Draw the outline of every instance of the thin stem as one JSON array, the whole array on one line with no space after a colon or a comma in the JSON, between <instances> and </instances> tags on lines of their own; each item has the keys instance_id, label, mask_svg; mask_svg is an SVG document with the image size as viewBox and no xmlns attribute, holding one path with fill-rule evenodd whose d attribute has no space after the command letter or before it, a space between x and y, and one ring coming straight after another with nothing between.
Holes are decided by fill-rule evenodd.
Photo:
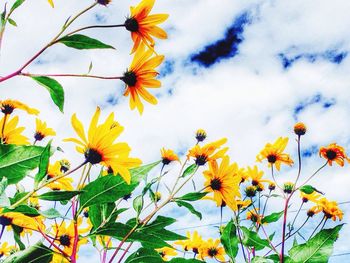
<instances>
[{"instance_id":1,"label":"thin stem","mask_svg":"<svg viewBox=\"0 0 350 263\"><path fill-rule=\"evenodd\" d=\"M319 227L320 225L321 227L321 225L325 219L328 220L324 217L323 217L319 224L318 224L310 236L309 239L311 239L311 238Z\"/></svg>"},{"instance_id":2,"label":"thin stem","mask_svg":"<svg viewBox=\"0 0 350 263\"><path fill-rule=\"evenodd\" d=\"M296 187L296 185L298 181L301 174L301 170L302 166L301 157L300 141L301 137L302 136L298 135L297 143L298 149L298 172L297 177L294 184L294 190Z\"/></svg>"},{"instance_id":3,"label":"thin stem","mask_svg":"<svg viewBox=\"0 0 350 263\"><path fill-rule=\"evenodd\" d=\"M292 223L289 233L293 230L293 227L296 220L303 206L304 202L302 200L302 202L292 222Z\"/></svg>"},{"instance_id":4,"label":"thin stem","mask_svg":"<svg viewBox=\"0 0 350 263\"><path fill-rule=\"evenodd\" d=\"M265 202L262 212L262 216L264 216L268 201L271 196L271 192L273 191L270 190L269 194Z\"/></svg>"},{"instance_id":5,"label":"thin stem","mask_svg":"<svg viewBox=\"0 0 350 263\"><path fill-rule=\"evenodd\" d=\"M0 234L0 241L1 239L5 229L5 225L2 225L1 231Z\"/></svg>"},{"instance_id":6,"label":"thin stem","mask_svg":"<svg viewBox=\"0 0 350 263\"><path fill-rule=\"evenodd\" d=\"M160 171L160 173L157 179L156 193L157 192L158 192L160 184L160 181L162 177L162 173L165 166L164 162Z\"/></svg>"},{"instance_id":7,"label":"thin stem","mask_svg":"<svg viewBox=\"0 0 350 263\"><path fill-rule=\"evenodd\" d=\"M286 199L285 203L284 212L283 222L282 233L282 245L280 257L280 262L283 263L284 263L284 256L285 242L286 228L287 220L288 204L290 199L292 195L292 194Z\"/></svg>"},{"instance_id":8,"label":"thin stem","mask_svg":"<svg viewBox=\"0 0 350 263\"><path fill-rule=\"evenodd\" d=\"M96 28L110 28L125 27L125 24L119 24L115 25L97 25L87 26L77 29L66 34L66 36L68 36L84 30Z\"/></svg>"},{"instance_id":9,"label":"thin stem","mask_svg":"<svg viewBox=\"0 0 350 263\"><path fill-rule=\"evenodd\" d=\"M282 187L280 187L276 180L275 176L274 175L274 171L272 163L271 166L271 171L272 177L274 181L274 182L278 188L282 191L283 191Z\"/></svg>"},{"instance_id":10,"label":"thin stem","mask_svg":"<svg viewBox=\"0 0 350 263\"><path fill-rule=\"evenodd\" d=\"M124 251L122 255L118 261L118 263L121 263L123 259L127 253L129 249L130 249L133 244L133 242L130 242L126 249Z\"/></svg>"},{"instance_id":11,"label":"thin stem","mask_svg":"<svg viewBox=\"0 0 350 263\"><path fill-rule=\"evenodd\" d=\"M40 76L51 77L69 77L88 78L93 78L97 79L112 80L121 79L124 77L120 76L103 76L84 74L41 74L23 73L22 72L17 74L21 76L34 77Z\"/></svg>"},{"instance_id":12,"label":"thin stem","mask_svg":"<svg viewBox=\"0 0 350 263\"><path fill-rule=\"evenodd\" d=\"M76 258L78 243L79 239L79 235L77 223L76 218L76 209L75 205L77 205L75 200L72 200L72 214L74 222L74 236L73 247L71 257L71 261L72 263L76 263Z\"/></svg>"},{"instance_id":13,"label":"thin stem","mask_svg":"<svg viewBox=\"0 0 350 263\"><path fill-rule=\"evenodd\" d=\"M328 163L328 161L325 161L327 162L323 165L312 174L305 182L296 189L297 190L301 187L308 183L315 175L325 167Z\"/></svg>"},{"instance_id":14,"label":"thin stem","mask_svg":"<svg viewBox=\"0 0 350 263\"><path fill-rule=\"evenodd\" d=\"M243 255L243 256L245 260L245 262L247 262L247 258L245 252L242 239L240 230L238 217L236 213L237 212L234 212L235 216L235 219L237 227L237 232L239 239Z\"/></svg>"}]
</instances>

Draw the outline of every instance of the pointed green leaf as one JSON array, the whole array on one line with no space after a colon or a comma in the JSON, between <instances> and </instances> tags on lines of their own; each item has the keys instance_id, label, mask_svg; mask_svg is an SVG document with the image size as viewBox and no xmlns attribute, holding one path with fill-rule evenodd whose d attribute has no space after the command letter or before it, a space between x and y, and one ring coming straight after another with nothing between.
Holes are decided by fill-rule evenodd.
<instances>
[{"instance_id":1,"label":"pointed green leaf","mask_svg":"<svg viewBox=\"0 0 350 263\"><path fill-rule=\"evenodd\" d=\"M232 218L227 225L225 227L221 236L221 242L223 245L226 253L233 261L236 257L238 252L238 244L239 242L236 233L236 227L232 220Z\"/></svg>"},{"instance_id":2,"label":"pointed green leaf","mask_svg":"<svg viewBox=\"0 0 350 263\"><path fill-rule=\"evenodd\" d=\"M195 209L190 203L183 201L179 200L175 200L176 204L180 207L182 207L182 206L188 209L191 213L195 215L201 220L202 218L202 214Z\"/></svg>"},{"instance_id":3,"label":"pointed green leaf","mask_svg":"<svg viewBox=\"0 0 350 263\"><path fill-rule=\"evenodd\" d=\"M64 92L63 88L59 82L54 79L48 77L42 76L39 76L35 77L30 77L33 79L38 83L44 87L49 91L51 98L56 105L60 110L62 112L63 112L64 102Z\"/></svg>"},{"instance_id":4,"label":"pointed green leaf","mask_svg":"<svg viewBox=\"0 0 350 263\"><path fill-rule=\"evenodd\" d=\"M6 207L11 205L10 200L6 195L5 190L6 189L8 185L7 181L8 181L6 177L3 177L0 183L0 207Z\"/></svg>"},{"instance_id":5,"label":"pointed green leaf","mask_svg":"<svg viewBox=\"0 0 350 263\"><path fill-rule=\"evenodd\" d=\"M140 196L135 197L133 201L133 207L134 209L137 213L137 217L138 217L142 210L144 202L143 199L143 195L138 195Z\"/></svg>"},{"instance_id":6,"label":"pointed green leaf","mask_svg":"<svg viewBox=\"0 0 350 263\"><path fill-rule=\"evenodd\" d=\"M16 1L12 6L10 10L10 12L12 12L25 2L25 0L16 0Z\"/></svg>"},{"instance_id":7,"label":"pointed green leaf","mask_svg":"<svg viewBox=\"0 0 350 263\"><path fill-rule=\"evenodd\" d=\"M186 201L196 201L201 199L205 196L206 196L208 192L191 192L193 193L184 194L186 195L177 198L175 199Z\"/></svg>"},{"instance_id":8,"label":"pointed green leaf","mask_svg":"<svg viewBox=\"0 0 350 263\"><path fill-rule=\"evenodd\" d=\"M31 246L24 250L17 252L6 258L3 262L4 263L21 263L25 262L30 263L47 263L51 262L53 255L53 251L44 245L43 246L42 242L39 242L32 246Z\"/></svg>"},{"instance_id":9,"label":"pointed green leaf","mask_svg":"<svg viewBox=\"0 0 350 263\"><path fill-rule=\"evenodd\" d=\"M193 165L188 166L183 173L181 177L186 177L194 174L198 167L196 164L191 164Z\"/></svg>"},{"instance_id":10,"label":"pointed green leaf","mask_svg":"<svg viewBox=\"0 0 350 263\"><path fill-rule=\"evenodd\" d=\"M47 171L49 164L50 152L51 144L52 140L51 139L41 154L39 162L39 170L34 179L36 187L43 179L47 175Z\"/></svg>"},{"instance_id":11,"label":"pointed green leaf","mask_svg":"<svg viewBox=\"0 0 350 263\"><path fill-rule=\"evenodd\" d=\"M261 224L268 223L277 222L282 216L284 213L284 211L279 211L281 212L276 212L264 217L263 218L261 222L263 223Z\"/></svg>"},{"instance_id":12,"label":"pointed green leaf","mask_svg":"<svg viewBox=\"0 0 350 263\"><path fill-rule=\"evenodd\" d=\"M47 192L38 196L37 197L42 200L53 201L63 201L72 199L75 196L83 192L84 191L50 191L48 192Z\"/></svg>"},{"instance_id":13,"label":"pointed green leaf","mask_svg":"<svg viewBox=\"0 0 350 263\"><path fill-rule=\"evenodd\" d=\"M98 40L84 35L78 34L73 34L75 35L66 36L60 39L59 40L58 42L63 44L69 47L77 49L113 49L115 48L102 42Z\"/></svg>"},{"instance_id":14,"label":"pointed green leaf","mask_svg":"<svg viewBox=\"0 0 350 263\"><path fill-rule=\"evenodd\" d=\"M252 231L247 228L243 226L240 227L244 235L242 241L244 245L255 248L255 250L261 250L265 248L265 247L269 247L269 243L267 240L263 239L260 238L258 234L254 231Z\"/></svg>"},{"instance_id":15,"label":"pointed green leaf","mask_svg":"<svg viewBox=\"0 0 350 263\"><path fill-rule=\"evenodd\" d=\"M14 19L8 18L8 22L13 26L17 27L17 23L13 20Z\"/></svg>"},{"instance_id":16,"label":"pointed green leaf","mask_svg":"<svg viewBox=\"0 0 350 263\"><path fill-rule=\"evenodd\" d=\"M135 252L133 253L126 259L125 263L162 263L164 262L159 254L159 253L152 249L140 248Z\"/></svg>"}]
</instances>

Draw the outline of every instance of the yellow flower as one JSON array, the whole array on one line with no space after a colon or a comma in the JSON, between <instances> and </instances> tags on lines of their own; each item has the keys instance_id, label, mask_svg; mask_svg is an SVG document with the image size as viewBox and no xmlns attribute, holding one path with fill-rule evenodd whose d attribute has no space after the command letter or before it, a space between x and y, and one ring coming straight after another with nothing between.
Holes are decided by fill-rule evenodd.
<instances>
[{"instance_id":1,"label":"yellow flower","mask_svg":"<svg viewBox=\"0 0 350 263\"><path fill-rule=\"evenodd\" d=\"M186 240L180 240L175 242L174 244L179 245L181 245L185 251L190 251L191 249L193 253L197 255L199 252L200 247L203 245L203 240L201 236L199 235L197 231L194 231L192 236L188 230L186 234L186 235L188 239Z\"/></svg>"},{"instance_id":2,"label":"yellow flower","mask_svg":"<svg viewBox=\"0 0 350 263\"><path fill-rule=\"evenodd\" d=\"M67 259L61 254L59 253L61 252L56 251L53 253L53 257L50 263L68 263L71 262Z\"/></svg>"},{"instance_id":3,"label":"yellow flower","mask_svg":"<svg viewBox=\"0 0 350 263\"><path fill-rule=\"evenodd\" d=\"M161 39L167 39L167 33L157 25L163 22L168 18L168 14L157 14L149 15L153 7L155 0L143 0L135 7L130 7L131 16L125 22L125 26L127 30L131 32L131 36L134 43L131 53L134 53L142 43L146 45L152 50L155 43L153 37Z\"/></svg>"},{"instance_id":4,"label":"yellow flower","mask_svg":"<svg viewBox=\"0 0 350 263\"><path fill-rule=\"evenodd\" d=\"M61 224L57 224L53 225L53 227L52 232L55 237L55 241L58 245L63 246L63 250L67 255L71 255L74 245L75 233L75 229L74 222L72 219L70 223L67 227L65 222L64 220ZM79 226L80 226L82 222L82 218L80 216L77 221L78 235L82 235L83 234L87 231L83 231ZM79 249L80 245L85 244L87 243L87 239L79 237L79 239L77 245L77 250Z\"/></svg>"},{"instance_id":5,"label":"yellow flower","mask_svg":"<svg viewBox=\"0 0 350 263\"><path fill-rule=\"evenodd\" d=\"M222 145L226 143L227 140L228 139L224 138L217 141L210 143L207 144L203 146L202 147L197 144L193 148L189 150L187 157L189 158L194 156L196 165L200 166L204 165L208 162L210 162L223 157L227 151L229 149L226 147L224 148L218 151L217 151Z\"/></svg>"},{"instance_id":6,"label":"yellow flower","mask_svg":"<svg viewBox=\"0 0 350 263\"><path fill-rule=\"evenodd\" d=\"M155 250L159 253L163 260L168 261L170 256L176 256L177 254L176 250L173 248L168 247L165 247L161 248Z\"/></svg>"},{"instance_id":7,"label":"yellow flower","mask_svg":"<svg viewBox=\"0 0 350 263\"><path fill-rule=\"evenodd\" d=\"M37 118L36 121L36 131L34 135L34 137L36 141L40 141L46 137L49 136L55 136L56 134L56 133L52 128L48 128L46 122L44 122Z\"/></svg>"},{"instance_id":8,"label":"yellow flower","mask_svg":"<svg viewBox=\"0 0 350 263\"><path fill-rule=\"evenodd\" d=\"M9 242L3 242L0 248L0 258L3 258L3 256L9 256L11 252L11 251L15 249L15 246L11 246L7 243Z\"/></svg>"},{"instance_id":9,"label":"yellow flower","mask_svg":"<svg viewBox=\"0 0 350 263\"><path fill-rule=\"evenodd\" d=\"M197 142L201 142L204 141L207 136L206 131L202 129L198 129L196 132L196 136L195 137L197 140Z\"/></svg>"},{"instance_id":10,"label":"yellow flower","mask_svg":"<svg viewBox=\"0 0 350 263\"><path fill-rule=\"evenodd\" d=\"M4 227L10 227L14 225L18 226L26 230L31 230L38 231L39 228L43 230L44 226L41 216L31 217L21 214L23 213L15 212L8 212L2 213L4 212L0 211L0 224Z\"/></svg>"},{"instance_id":11,"label":"yellow flower","mask_svg":"<svg viewBox=\"0 0 350 263\"><path fill-rule=\"evenodd\" d=\"M48 1L52 8L54 8L54 5L53 0L48 0Z\"/></svg>"},{"instance_id":12,"label":"yellow flower","mask_svg":"<svg viewBox=\"0 0 350 263\"><path fill-rule=\"evenodd\" d=\"M256 208L256 209L248 211L246 215L246 219L247 219L258 225L262 224L261 223L262 217L262 215L259 215L256 210L258 210L258 208Z\"/></svg>"},{"instance_id":13,"label":"yellow flower","mask_svg":"<svg viewBox=\"0 0 350 263\"><path fill-rule=\"evenodd\" d=\"M293 191L294 187L294 183L292 182L285 182L283 185L283 191L288 194L289 194Z\"/></svg>"},{"instance_id":14,"label":"yellow flower","mask_svg":"<svg viewBox=\"0 0 350 263\"><path fill-rule=\"evenodd\" d=\"M141 114L142 114L144 107L140 99L140 96L146 101L154 105L157 104L157 99L145 89L147 88L158 88L161 86L161 82L155 78L159 73L155 69L161 64L164 59L164 56L160 55L151 56L153 54L152 50L146 50L144 45L141 45L135 54L132 62L128 70L124 74L121 80L125 82L126 86L124 96L130 96L129 104L132 111L136 107Z\"/></svg>"},{"instance_id":15,"label":"yellow flower","mask_svg":"<svg viewBox=\"0 0 350 263\"><path fill-rule=\"evenodd\" d=\"M46 187L48 187L53 190L63 190L70 191L74 190L74 187L72 186L73 180L72 178L67 177L63 177L46 185ZM63 175L62 167L60 161L56 161L53 165L51 164L49 165L47 173L47 180Z\"/></svg>"},{"instance_id":16,"label":"yellow flower","mask_svg":"<svg viewBox=\"0 0 350 263\"><path fill-rule=\"evenodd\" d=\"M129 170L129 168L138 167L142 162L136 158L130 158L129 154L131 150L127 143L114 143L123 130L123 127L116 123L114 119L114 113L111 113L103 124L98 124L100 113L100 109L98 106L91 121L87 137L82 124L77 118L75 113L72 117L72 125L74 129L79 137L79 139L74 138L70 138L63 140L77 143L76 150L85 155L86 161L92 164L100 164L108 168L109 167L113 170L114 174L119 173L127 183L130 183L131 177Z\"/></svg>"},{"instance_id":17,"label":"yellow flower","mask_svg":"<svg viewBox=\"0 0 350 263\"><path fill-rule=\"evenodd\" d=\"M294 131L296 135L301 136L305 134L307 130L305 124L301 122L299 122L295 124L294 127Z\"/></svg>"},{"instance_id":18,"label":"yellow flower","mask_svg":"<svg viewBox=\"0 0 350 263\"><path fill-rule=\"evenodd\" d=\"M207 240L200 249L200 255L202 259L207 258L205 257L213 258L219 261L224 262L225 260L225 251L223 247L218 245L221 243L219 239L214 240L210 238L210 239Z\"/></svg>"},{"instance_id":19,"label":"yellow flower","mask_svg":"<svg viewBox=\"0 0 350 263\"><path fill-rule=\"evenodd\" d=\"M266 179L262 179L264 172L263 171L259 171L257 166L255 165L253 168L249 167L247 169L247 173L252 182L252 185L255 186L260 189L264 190L264 186L263 183L272 183L271 181Z\"/></svg>"},{"instance_id":20,"label":"yellow flower","mask_svg":"<svg viewBox=\"0 0 350 263\"><path fill-rule=\"evenodd\" d=\"M329 165L332 166L333 161L337 163L338 165L343 166L344 166L344 160L347 160L349 163L350 159L347 156L344 148L340 146L335 143L331 143L329 146L325 147L321 147L318 154L327 160Z\"/></svg>"},{"instance_id":21,"label":"yellow flower","mask_svg":"<svg viewBox=\"0 0 350 263\"><path fill-rule=\"evenodd\" d=\"M293 161L288 154L282 152L284 151L286 147L288 142L288 138L284 138L280 137L273 144L269 143L266 144L264 149L257 156L257 161L261 162L262 160L267 159L269 166L275 165L277 170L280 170L281 163L283 163L291 166L293 163Z\"/></svg>"},{"instance_id":22,"label":"yellow flower","mask_svg":"<svg viewBox=\"0 0 350 263\"><path fill-rule=\"evenodd\" d=\"M8 121L6 121L7 115L6 115L0 119L0 129L3 129L0 134L0 141L4 144L26 145L30 144L28 138L21 134L26 129L23 127L17 127L18 123L18 116L13 117L13 118Z\"/></svg>"},{"instance_id":23,"label":"yellow flower","mask_svg":"<svg viewBox=\"0 0 350 263\"><path fill-rule=\"evenodd\" d=\"M239 185L241 181L241 178L237 172L239 169L237 163L230 164L230 160L228 156L222 158L220 166L219 167L217 161L213 161L209 163L209 170L203 172L206 180L204 184L205 186L205 191L214 193L214 199L219 207L223 202L235 211L237 210L236 197L240 197Z\"/></svg>"},{"instance_id":24,"label":"yellow flower","mask_svg":"<svg viewBox=\"0 0 350 263\"><path fill-rule=\"evenodd\" d=\"M318 206L320 210L322 210L326 219L330 219L331 218L334 222L337 218L340 220L344 219L343 218L343 213L342 211L338 206L337 202L333 201L330 201L325 198L323 198L318 201Z\"/></svg>"},{"instance_id":25,"label":"yellow flower","mask_svg":"<svg viewBox=\"0 0 350 263\"><path fill-rule=\"evenodd\" d=\"M164 146L161 150L161 154L162 162L164 165L167 165L173 161L179 161L179 160L178 156L174 153L174 151L170 149L165 149Z\"/></svg>"},{"instance_id":26,"label":"yellow flower","mask_svg":"<svg viewBox=\"0 0 350 263\"><path fill-rule=\"evenodd\" d=\"M247 207L251 205L252 201L251 203L251 200L244 200L244 201L240 199L237 199L236 201L237 207L238 209L242 209Z\"/></svg>"},{"instance_id":27,"label":"yellow flower","mask_svg":"<svg viewBox=\"0 0 350 263\"><path fill-rule=\"evenodd\" d=\"M315 191L313 193L309 194L303 193L305 192L300 192L301 197L303 202L305 203L309 201L316 203L318 202L321 197L321 195Z\"/></svg>"},{"instance_id":28,"label":"yellow flower","mask_svg":"<svg viewBox=\"0 0 350 263\"><path fill-rule=\"evenodd\" d=\"M5 114L10 114L16 109L24 110L25 111L29 114L39 115L39 111L37 109L31 108L25 104L19 101L15 100L8 99L6 100L0 100L0 110Z\"/></svg>"}]
</instances>

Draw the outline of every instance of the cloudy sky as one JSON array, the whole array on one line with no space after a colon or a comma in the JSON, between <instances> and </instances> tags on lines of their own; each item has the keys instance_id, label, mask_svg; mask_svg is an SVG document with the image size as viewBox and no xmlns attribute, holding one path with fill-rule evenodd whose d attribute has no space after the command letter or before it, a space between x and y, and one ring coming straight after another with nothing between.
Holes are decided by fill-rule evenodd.
<instances>
[{"instance_id":1,"label":"cloudy sky","mask_svg":"<svg viewBox=\"0 0 350 263\"><path fill-rule=\"evenodd\" d=\"M318 156L318 147L336 142L350 150L349 93L350 71L349 2L344 0L277 1L239 0L157 0L153 13L170 13L169 19L163 26L170 36L167 41L157 41L156 49L167 58L159 69L163 88L153 91L159 101L157 106L145 105L144 115L140 116L137 111L130 111L127 98L122 96L124 85L120 81L64 78L57 79L65 87L66 98L64 115L59 112L50 100L48 92L29 79L18 77L1 84L0 97L18 99L41 110L40 117L56 130L59 135L55 140L66 152L73 151L73 146L61 143L61 139L73 134L70 125L70 117L74 112L87 124L97 105L102 107L104 116L113 111L125 129L121 139L128 142L133 150L133 156L139 157L146 163L159 159L159 149L164 146L183 154L194 142L194 131L200 127L207 131L209 141L227 136L230 158L241 166L253 165L257 154L266 142L273 141L280 136L291 137L287 150L295 159L296 145L292 131L295 122L302 121L306 123L309 133L303 138L304 178L324 163ZM89 5L89 1L73 1L56 0L54 9L50 8L46 0L26 1L18 13L13 16L19 27L7 27L0 59L0 76L12 72L27 60L55 35L68 16ZM91 61L93 65L92 74L110 76L121 75L132 61L129 53L132 45L130 34L123 29L90 30L83 33L116 47L116 50L78 51L59 44L49 49L26 70L31 73L86 73ZM342 202L349 201L350 169L346 168L328 167L312 183L327 194L328 198ZM115 0L107 7L97 7L76 22L74 28L82 25L123 23L131 5L136 5L138 1ZM169 212L183 216L177 227L205 225L219 221L219 212L213 205L209 210L207 202L196 206L208 214L201 222L177 208L169 208ZM350 247L344 235L350 228L346 224L335 247L335 254L350 252ZM281 181L288 181L295 177L295 168L282 170L278 177ZM216 233L216 229L210 226L199 229L205 236ZM349 222L350 206L344 203L341 207L345 212L344 222ZM348 256L331 257L330 262L343 262ZM34 119L22 119L22 125L33 125ZM79 155L69 157L79 163ZM199 174L197 180L199 185L202 181ZM259 165L261 169L268 171L264 165ZM231 217L227 211L225 218Z\"/></svg>"}]
</instances>

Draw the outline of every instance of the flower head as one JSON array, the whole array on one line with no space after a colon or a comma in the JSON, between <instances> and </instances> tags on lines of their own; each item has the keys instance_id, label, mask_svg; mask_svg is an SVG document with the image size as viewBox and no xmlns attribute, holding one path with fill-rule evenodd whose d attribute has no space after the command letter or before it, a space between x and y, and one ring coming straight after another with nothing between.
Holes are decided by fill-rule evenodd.
<instances>
[{"instance_id":1,"label":"flower head","mask_svg":"<svg viewBox=\"0 0 350 263\"><path fill-rule=\"evenodd\" d=\"M26 129L23 127L17 127L18 123L18 116L13 117L12 119L6 120L7 119L6 115L1 118L0 123L0 139L3 144L27 145L29 144L29 142L28 138L23 135L22 136L22 132Z\"/></svg>"},{"instance_id":2,"label":"flower head","mask_svg":"<svg viewBox=\"0 0 350 263\"><path fill-rule=\"evenodd\" d=\"M56 134L56 133L52 128L48 128L46 122L44 122L37 118L36 121L36 130L34 136L34 137L36 141L40 141L44 139L45 137L50 136L55 136Z\"/></svg>"},{"instance_id":3,"label":"flower head","mask_svg":"<svg viewBox=\"0 0 350 263\"><path fill-rule=\"evenodd\" d=\"M344 148L340 146L335 143L331 143L329 146L325 147L321 147L319 151L319 155L327 160L329 165L332 166L332 163L335 162L339 165L342 166L344 166L344 160L347 160L349 163L349 159L346 154Z\"/></svg>"},{"instance_id":4,"label":"flower head","mask_svg":"<svg viewBox=\"0 0 350 263\"><path fill-rule=\"evenodd\" d=\"M186 234L186 235L188 239L184 240L176 241L175 244L180 245L182 246L185 251L192 251L195 255L199 254L199 250L203 243L204 242L202 238L198 233L197 231L194 231L192 235L191 234L188 230Z\"/></svg>"},{"instance_id":5,"label":"flower head","mask_svg":"<svg viewBox=\"0 0 350 263\"><path fill-rule=\"evenodd\" d=\"M334 222L337 218L340 220L344 219L343 218L343 212L339 207L337 203L338 202L332 201L327 200L329 199L323 198L319 200L317 204L318 204L319 209L324 213L324 216L328 219L332 219Z\"/></svg>"},{"instance_id":6,"label":"flower head","mask_svg":"<svg viewBox=\"0 0 350 263\"><path fill-rule=\"evenodd\" d=\"M303 192L300 192L300 196L301 196L303 202L305 203L309 201L316 203L318 202L321 197L321 195L315 191L310 194L307 194Z\"/></svg>"},{"instance_id":7,"label":"flower head","mask_svg":"<svg viewBox=\"0 0 350 263\"><path fill-rule=\"evenodd\" d=\"M173 161L179 161L179 159L177 155L175 154L173 150L169 149L162 148L161 150L161 154L162 162L164 165L168 165L169 164Z\"/></svg>"},{"instance_id":8,"label":"flower head","mask_svg":"<svg viewBox=\"0 0 350 263\"><path fill-rule=\"evenodd\" d=\"M157 249L156 250L162 258L163 260L168 261L170 256L175 256L177 255L177 251L173 248L168 247L165 247Z\"/></svg>"},{"instance_id":9,"label":"flower head","mask_svg":"<svg viewBox=\"0 0 350 263\"><path fill-rule=\"evenodd\" d=\"M246 219L249 220L258 225L260 225L262 221L263 216L258 214L257 212L258 208L257 208L253 210L249 210L246 215Z\"/></svg>"},{"instance_id":10,"label":"flower head","mask_svg":"<svg viewBox=\"0 0 350 263\"><path fill-rule=\"evenodd\" d=\"M210 239L207 240L200 249L200 254L202 259L206 258L207 257L211 258L216 259L219 261L224 262L225 260L225 251L223 247L221 246L220 245L220 240L218 239L214 240L210 238Z\"/></svg>"},{"instance_id":11,"label":"flower head","mask_svg":"<svg viewBox=\"0 0 350 263\"><path fill-rule=\"evenodd\" d=\"M264 190L264 186L263 183L273 183L269 180L265 179L262 178L264 174L264 172L263 171L259 171L257 166L255 165L253 168L249 167L247 169L247 173L249 177L251 180L253 186L255 186L260 189Z\"/></svg>"},{"instance_id":12,"label":"flower head","mask_svg":"<svg viewBox=\"0 0 350 263\"><path fill-rule=\"evenodd\" d=\"M257 161L261 162L262 160L267 159L268 163L269 163L269 167L275 165L277 170L280 170L281 163L283 163L291 166L293 163L293 161L288 154L282 152L284 151L286 147L288 142L288 138L284 138L280 137L273 144L269 143L266 144L264 149L257 155Z\"/></svg>"},{"instance_id":13,"label":"flower head","mask_svg":"<svg viewBox=\"0 0 350 263\"><path fill-rule=\"evenodd\" d=\"M157 14L149 15L154 5L155 0L143 0L135 7L130 7L131 16L125 22L125 26L127 30L131 32L131 36L134 43L131 53L134 53L138 49L141 44L145 44L152 50L155 43L153 37L161 39L167 39L167 33L157 25L164 22L168 18L168 14Z\"/></svg>"},{"instance_id":14,"label":"flower head","mask_svg":"<svg viewBox=\"0 0 350 263\"><path fill-rule=\"evenodd\" d=\"M207 144L203 146L202 147L197 144L193 148L189 150L187 157L194 157L195 159L195 163L199 166L205 165L208 162L210 162L223 157L227 151L229 149L226 147L220 150L218 150L222 145L226 143L227 140L228 139L224 138L217 141L210 143Z\"/></svg>"},{"instance_id":15,"label":"flower head","mask_svg":"<svg viewBox=\"0 0 350 263\"><path fill-rule=\"evenodd\" d=\"M128 70L124 74L121 80L125 82L126 86L126 89L123 96L130 96L130 101L129 103L132 110L136 107L141 115L144 107L140 99L140 96L146 101L154 105L157 104L156 98L147 91L146 88L158 88L161 86L161 82L155 78L159 73L154 69L161 64L165 56L159 55L152 56L153 52L145 49L144 45L141 45L135 54L132 62Z\"/></svg>"},{"instance_id":16,"label":"flower head","mask_svg":"<svg viewBox=\"0 0 350 263\"><path fill-rule=\"evenodd\" d=\"M46 187L48 187L53 190L63 190L70 191L74 189L73 185L72 187L73 179L71 178L66 176L58 179L46 185ZM60 176L61 176L65 173L62 170L62 165L60 161L57 161L53 164L49 164L47 174L47 180Z\"/></svg>"},{"instance_id":17,"label":"flower head","mask_svg":"<svg viewBox=\"0 0 350 263\"><path fill-rule=\"evenodd\" d=\"M250 198L254 197L256 194L257 190L256 186L250 185L251 186L247 186L244 191L245 191L246 196Z\"/></svg>"},{"instance_id":18,"label":"flower head","mask_svg":"<svg viewBox=\"0 0 350 263\"><path fill-rule=\"evenodd\" d=\"M38 229L43 229L44 227L43 221L41 216L37 216L33 217L27 216L19 212L8 212L2 213L2 209L1 208L0 219L0 224L2 227L13 226L13 225L18 226L24 229L25 230L31 230L38 231Z\"/></svg>"},{"instance_id":19,"label":"flower head","mask_svg":"<svg viewBox=\"0 0 350 263\"><path fill-rule=\"evenodd\" d=\"M294 183L290 182L285 182L287 183L284 183L283 187L283 191L288 194L292 193L292 192L294 188Z\"/></svg>"},{"instance_id":20,"label":"flower head","mask_svg":"<svg viewBox=\"0 0 350 263\"><path fill-rule=\"evenodd\" d=\"M111 0L97 0L98 3L102 5L106 5L105 6L111 3L113 1Z\"/></svg>"},{"instance_id":21,"label":"flower head","mask_svg":"<svg viewBox=\"0 0 350 263\"><path fill-rule=\"evenodd\" d=\"M202 129L198 129L196 132L196 136L195 137L197 141L197 142L201 142L205 140L207 136L206 131Z\"/></svg>"},{"instance_id":22,"label":"flower head","mask_svg":"<svg viewBox=\"0 0 350 263\"><path fill-rule=\"evenodd\" d=\"M305 134L307 130L305 124L301 122L299 122L295 124L294 127L294 131L296 135L301 136Z\"/></svg>"},{"instance_id":23,"label":"flower head","mask_svg":"<svg viewBox=\"0 0 350 263\"><path fill-rule=\"evenodd\" d=\"M9 99L0 101L0 110L5 114L10 114L16 109L24 110L25 111L29 114L33 114L35 115L39 114L39 111L37 109L31 108L25 104L19 101L15 100L14 100Z\"/></svg>"},{"instance_id":24,"label":"flower head","mask_svg":"<svg viewBox=\"0 0 350 263\"><path fill-rule=\"evenodd\" d=\"M205 191L214 193L214 199L218 206L222 206L223 202L235 211L237 210L236 197L240 197L239 185L241 181L241 178L238 173L239 169L237 163L230 164L230 160L228 156L222 158L220 166L218 164L216 160L209 163L209 170L203 172L206 179L205 184Z\"/></svg>"},{"instance_id":25,"label":"flower head","mask_svg":"<svg viewBox=\"0 0 350 263\"><path fill-rule=\"evenodd\" d=\"M9 242L3 242L1 246L0 247L0 259L4 256L8 256L11 254L11 250L12 252L15 248L15 246L11 246L7 243Z\"/></svg>"},{"instance_id":26,"label":"flower head","mask_svg":"<svg viewBox=\"0 0 350 263\"><path fill-rule=\"evenodd\" d=\"M129 154L131 150L127 143L114 143L123 130L123 127L116 123L114 119L114 113L111 113L103 124L98 124L100 113L100 109L98 106L91 121L87 136L85 134L83 125L77 118L75 114L72 117L72 125L74 129L79 137L79 139L74 138L70 138L63 140L77 143L76 150L85 155L86 161L92 164L100 164L108 168L110 167L114 174L119 173L127 183L130 183L131 177L129 170L129 168L138 167L142 162L136 158L130 158Z\"/></svg>"}]
</instances>

